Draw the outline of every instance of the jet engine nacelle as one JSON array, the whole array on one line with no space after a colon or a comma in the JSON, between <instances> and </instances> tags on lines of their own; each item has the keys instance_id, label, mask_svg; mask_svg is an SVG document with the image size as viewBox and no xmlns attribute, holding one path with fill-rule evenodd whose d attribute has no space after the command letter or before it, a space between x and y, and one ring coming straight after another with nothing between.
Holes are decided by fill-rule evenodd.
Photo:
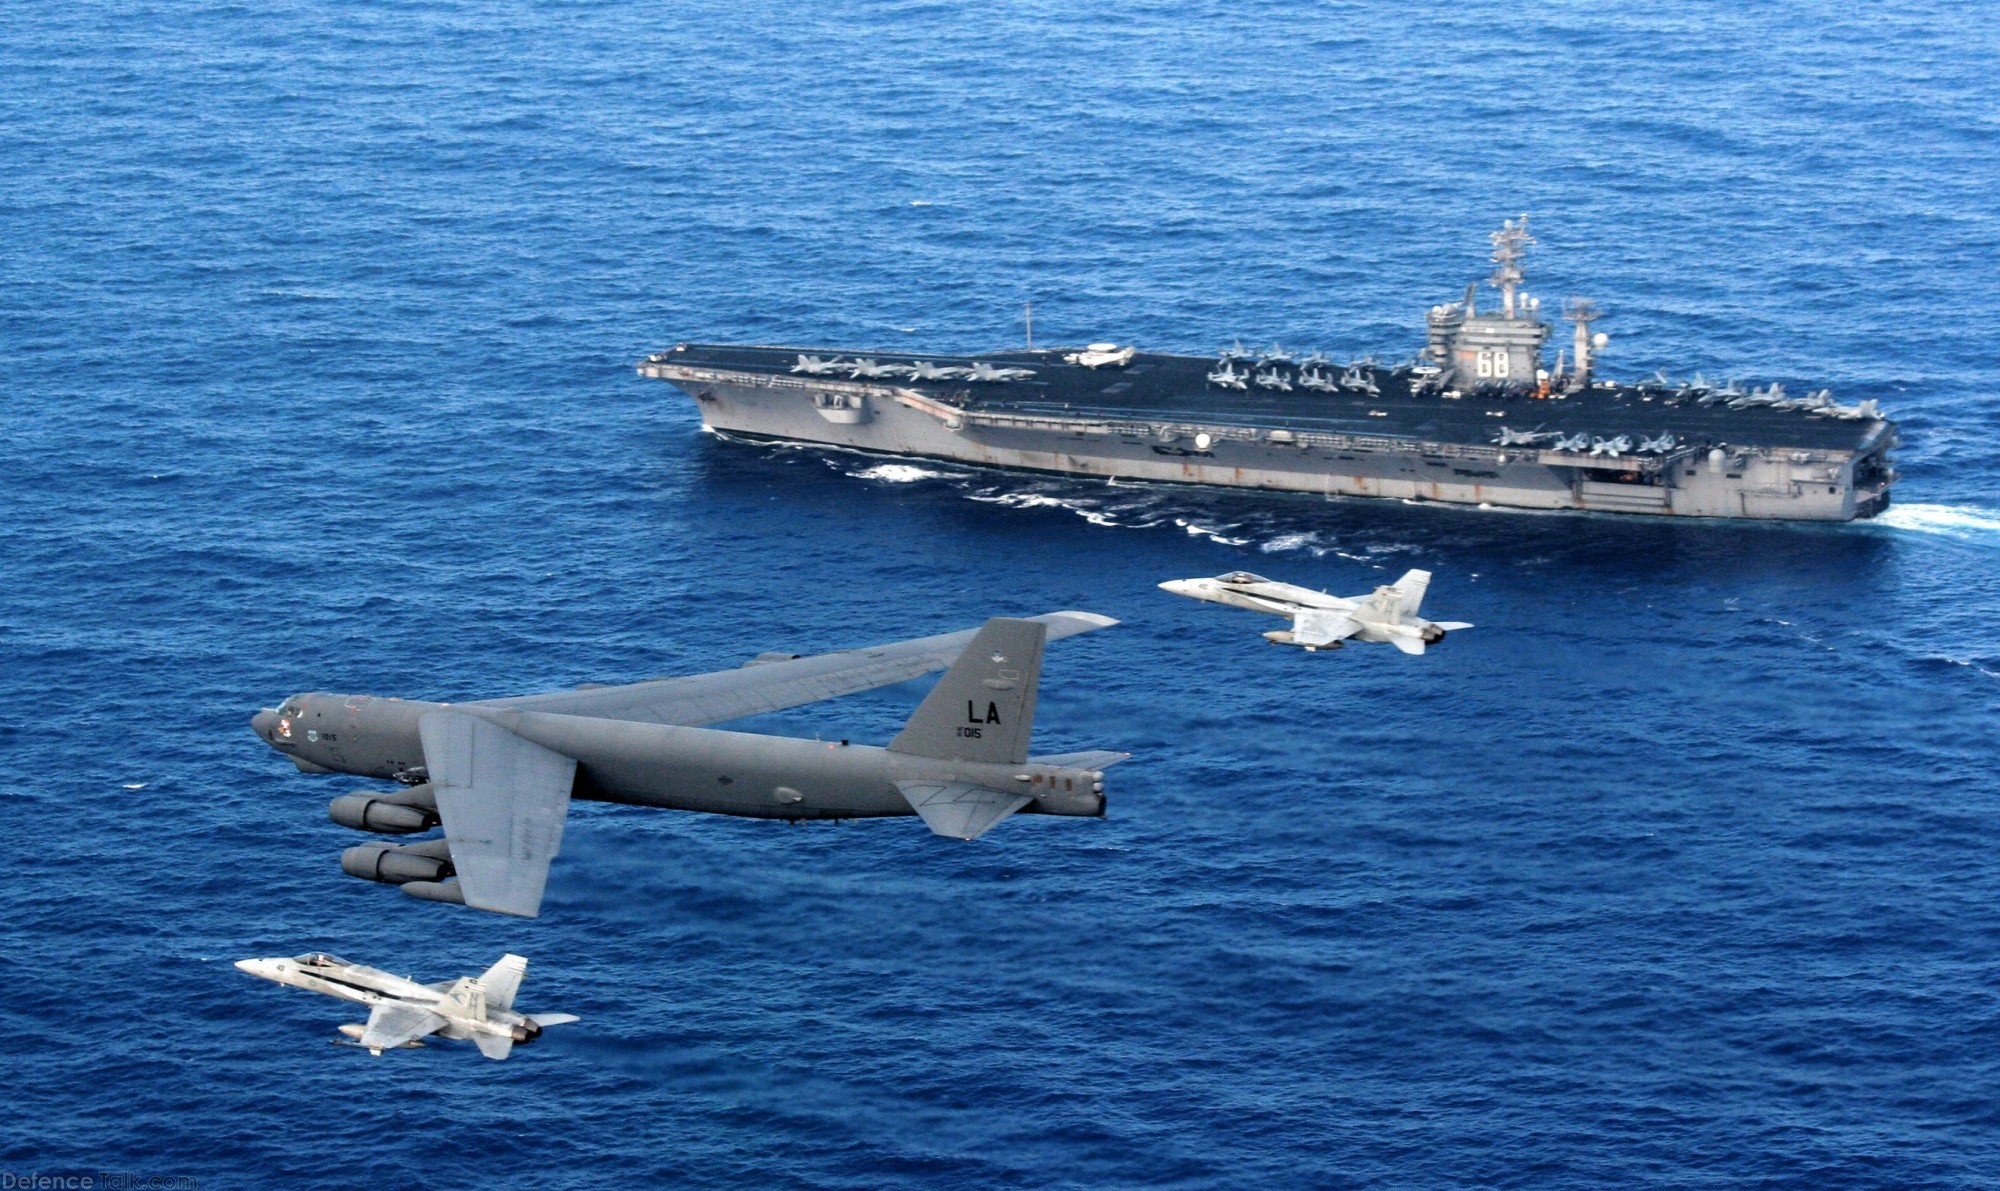
<instances>
[{"instance_id":1,"label":"jet engine nacelle","mask_svg":"<svg viewBox=\"0 0 2000 1191\"><path fill-rule=\"evenodd\" d=\"M404 893L419 899L450 904L464 905L463 892L456 881L410 881L399 886Z\"/></svg>"},{"instance_id":2,"label":"jet engine nacelle","mask_svg":"<svg viewBox=\"0 0 2000 1191\"><path fill-rule=\"evenodd\" d=\"M436 882L455 874L446 840L437 840L413 845L366 844L347 849L341 856L341 868L349 875L375 882L398 885L414 882Z\"/></svg>"},{"instance_id":3,"label":"jet engine nacelle","mask_svg":"<svg viewBox=\"0 0 2000 1191\"><path fill-rule=\"evenodd\" d=\"M435 808L418 802L409 794L381 794L363 791L333 799L328 806L328 818L336 824L356 830L389 834L412 834L424 832L439 824L440 818Z\"/></svg>"},{"instance_id":4,"label":"jet engine nacelle","mask_svg":"<svg viewBox=\"0 0 2000 1191\"><path fill-rule=\"evenodd\" d=\"M1082 790L1074 792L1043 792L1024 808L1024 812L1066 816L1101 818L1105 816L1106 800L1100 783L1096 791Z\"/></svg>"},{"instance_id":5,"label":"jet engine nacelle","mask_svg":"<svg viewBox=\"0 0 2000 1191\"><path fill-rule=\"evenodd\" d=\"M1103 818L1106 810L1104 775L1102 770L1064 769L1045 769L1017 776L1016 781L1026 783L1021 792L1031 794L1032 800L1020 812L1062 816Z\"/></svg>"}]
</instances>

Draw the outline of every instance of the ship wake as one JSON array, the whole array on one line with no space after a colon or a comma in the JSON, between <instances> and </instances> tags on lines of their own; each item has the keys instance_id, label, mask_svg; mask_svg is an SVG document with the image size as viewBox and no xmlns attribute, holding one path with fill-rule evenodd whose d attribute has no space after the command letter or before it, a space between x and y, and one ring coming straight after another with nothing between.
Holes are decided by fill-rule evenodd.
<instances>
[{"instance_id":1,"label":"ship wake","mask_svg":"<svg viewBox=\"0 0 2000 1191\"><path fill-rule=\"evenodd\" d=\"M1974 507L1924 504L1902 504L1893 506L1875 519L1873 523L1899 530L1947 537L1963 541L2000 546L2000 511Z\"/></svg>"}]
</instances>

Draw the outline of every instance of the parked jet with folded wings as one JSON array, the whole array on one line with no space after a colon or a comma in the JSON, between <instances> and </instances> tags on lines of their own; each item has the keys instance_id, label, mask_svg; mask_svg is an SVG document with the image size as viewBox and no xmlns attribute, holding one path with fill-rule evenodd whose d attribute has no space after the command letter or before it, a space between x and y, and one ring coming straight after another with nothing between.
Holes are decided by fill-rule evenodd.
<instances>
[{"instance_id":1,"label":"parked jet with folded wings","mask_svg":"<svg viewBox=\"0 0 2000 1191\"><path fill-rule=\"evenodd\" d=\"M1294 628L1263 633L1273 643L1301 646L1309 651L1340 648L1342 641L1386 642L1409 654L1423 654L1426 646L1442 640L1448 631L1474 627L1463 622L1431 622L1416 616L1432 575L1426 570L1411 570L1393 585L1380 586L1369 596L1337 597L1241 571L1217 577L1167 581L1158 585L1164 590L1197 599L1292 618Z\"/></svg>"},{"instance_id":2,"label":"parked jet with folded wings","mask_svg":"<svg viewBox=\"0 0 2000 1191\"><path fill-rule=\"evenodd\" d=\"M1029 757L1029 742L1044 642L1116 624L1113 619L1071 610L1025 619L994 618L979 629L812 657L764 654L739 670L460 704L318 693L298 695L252 717L253 730L303 771L396 779L405 789L350 794L329 804L329 818L342 826L386 834L418 834L443 825L440 838L401 846L378 842L347 849L341 867L352 876L399 886L413 896L526 917L536 917L572 797L787 821L918 815L936 834L972 840L1015 812L1102 817L1104 768L1129 755L1113 751ZM950 666L902 731L885 747L835 744L701 727L903 682Z\"/></svg>"}]
</instances>

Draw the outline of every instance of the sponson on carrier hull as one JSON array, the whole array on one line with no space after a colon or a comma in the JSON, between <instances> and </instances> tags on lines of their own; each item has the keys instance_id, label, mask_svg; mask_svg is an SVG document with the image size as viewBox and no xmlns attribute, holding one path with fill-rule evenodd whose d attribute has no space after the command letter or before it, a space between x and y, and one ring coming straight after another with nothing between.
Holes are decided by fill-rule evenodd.
<instances>
[{"instance_id":1,"label":"sponson on carrier hull","mask_svg":"<svg viewBox=\"0 0 2000 1191\"><path fill-rule=\"evenodd\" d=\"M1775 383L1755 388L1693 380L1625 383L1595 377L1594 358L1608 340L1592 327L1600 312L1583 300L1566 307L1575 334L1550 367L1544 355L1552 330L1537 299L1521 291L1521 263L1530 239L1525 215L1492 235L1496 303L1480 306L1478 286L1427 314L1427 343L1415 362L1393 366L1236 345L1211 358L1155 353L1113 343L965 356L683 343L641 362L640 375L669 381L695 399L706 427L735 437L815 443L875 453L1067 474L1532 509L1572 509L1665 515L1837 521L1873 516L1888 506L1896 428L1870 400L1843 406L1824 390L1793 398Z\"/></svg>"}]
</instances>

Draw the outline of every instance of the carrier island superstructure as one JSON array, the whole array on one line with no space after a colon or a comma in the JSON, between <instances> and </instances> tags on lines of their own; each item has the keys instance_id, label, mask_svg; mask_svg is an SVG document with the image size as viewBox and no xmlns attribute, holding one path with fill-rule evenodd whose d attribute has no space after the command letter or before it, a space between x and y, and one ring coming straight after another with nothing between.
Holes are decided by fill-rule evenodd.
<instances>
[{"instance_id":1,"label":"carrier island superstructure","mask_svg":"<svg viewBox=\"0 0 2000 1191\"><path fill-rule=\"evenodd\" d=\"M683 343L641 362L639 374L669 381L695 399L705 426L728 436L821 444L864 452L1086 476L1543 510L1568 509L1658 515L1838 521L1875 516L1888 506L1896 428L1870 400L1843 406L1825 390L1793 397L1775 382L1759 388L1704 380L1619 382L1594 376L1594 355L1606 342L1589 302L1568 303L1574 334L1551 366L1544 358L1553 327L1522 288L1521 261L1530 240L1524 216L1492 234L1495 300L1481 305L1479 286L1427 312L1427 342L1414 362L1392 366L1236 346L1213 358L1159 353L1113 344L964 355L842 352L788 347Z\"/></svg>"}]
</instances>

